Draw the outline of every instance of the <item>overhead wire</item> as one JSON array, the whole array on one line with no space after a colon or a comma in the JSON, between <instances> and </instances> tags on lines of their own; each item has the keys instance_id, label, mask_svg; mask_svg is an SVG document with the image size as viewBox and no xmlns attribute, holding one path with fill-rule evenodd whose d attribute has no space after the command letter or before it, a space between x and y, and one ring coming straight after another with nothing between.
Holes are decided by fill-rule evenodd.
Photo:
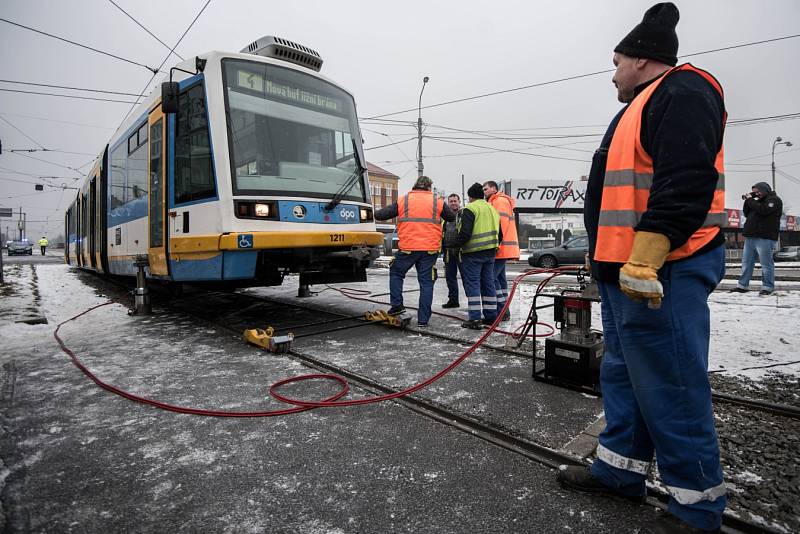
<instances>
[{"instance_id":1,"label":"overhead wire","mask_svg":"<svg viewBox=\"0 0 800 534\"><path fill-rule=\"evenodd\" d=\"M585 160L581 159L547 155L527 152L523 152L527 149L516 150L510 149L499 149L501 148L494 149L490 147L479 145L454 141L444 140L428 137L429 138L441 142L484 149L493 150L496 152L511 153L544 158L551 159L588 163L592 160Z\"/></svg>"},{"instance_id":2,"label":"overhead wire","mask_svg":"<svg viewBox=\"0 0 800 534\"><path fill-rule=\"evenodd\" d=\"M166 62L173 53L202 14L210 3L212 0L207 0L203 6L189 25L178 40L173 47L170 48L170 52L166 56L145 86L143 90L139 94L139 98L141 98L147 90L155 77ZM133 110L137 104L134 104L128 111L123 118L119 126L121 126Z\"/></svg>"},{"instance_id":3,"label":"overhead wire","mask_svg":"<svg viewBox=\"0 0 800 534\"><path fill-rule=\"evenodd\" d=\"M132 93L96 89L59 85L13 80L0 79L0 82L4 83L24 85L29 85L52 88L73 90L80 91L129 96L137 96L136 94Z\"/></svg>"},{"instance_id":4,"label":"overhead wire","mask_svg":"<svg viewBox=\"0 0 800 534\"><path fill-rule=\"evenodd\" d=\"M374 120L409 112L427 109L494 96L527 89L549 85L591 77L602 74L607 74L615 71L615 69L605 69L603 70L545 81L512 88L508 89L495 91L423 106L415 108L411 108L394 112L366 117L364 119ZM684 54L678 57L683 58L757 45L785 40L800 37L800 33L786 36L734 45L687 54Z\"/></svg>"},{"instance_id":5,"label":"overhead wire","mask_svg":"<svg viewBox=\"0 0 800 534\"><path fill-rule=\"evenodd\" d=\"M0 116L9 116L25 118L29 119L55 123L68 124L78 126L109 130L113 130L113 127L102 126L76 122L70 121L59 120L50 118L41 117L29 115L5 112L6 111L0 111Z\"/></svg>"},{"instance_id":6,"label":"overhead wire","mask_svg":"<svg viewBox=\"0 0 800 534\"><path fill-rule=\"evenodd\" d=\"M9 125L28 139L41 148L46 148L42 144L37 141L23 131L4 117L0 115L0 120L1 120Z\"/></svg>"},{"instance_id":7,"label":"overhead wire","mask_svg":"<svg viewBox=\"0 0 800 534\"><path fill-rule=\"evenodd\" d=\"M83 48L87 49L100 54L114 58L121 61L143 67L149 70L155 74L159 73L159 69L154 69L145 64L132 60L107 52L58 36L17 23L4 18L0 17L0 21L43 35Z\"/></svg>"},{"instance_id":8,"label":"overhead wire","mask_svg":"<svg viewBox=\"0 0 800 534\"><path fill-rule=\"evenodd\" d=\"M179 59L184 60L184 58L170 49L170 47L148 29L135 18L126 11L115 2L112 0L107 0L136 24L165 47L175 54Z\"/></svg>"}]
</instances>

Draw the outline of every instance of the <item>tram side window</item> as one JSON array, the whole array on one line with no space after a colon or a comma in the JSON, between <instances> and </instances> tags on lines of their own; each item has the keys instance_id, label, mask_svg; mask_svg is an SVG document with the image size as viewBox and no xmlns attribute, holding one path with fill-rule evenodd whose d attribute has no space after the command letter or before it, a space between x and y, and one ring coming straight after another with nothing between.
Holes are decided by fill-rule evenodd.
<instances>
[{"instance_id":1,"label":"tram side window","mask_svg":"<svg viewBox=\"0 0 800 534\"><path fill-rule=\"evenodd\" d=\"M202 84L196 84L179 95L175 140L175 203L180 204L215 197L216 194L206 110L204 88Z\"/></svg>"},{"instance_id":2,"label":"tram side window","mask_svg":"<svg viewBox=\"0 0 800 534\"><path fill-rule=\"evenodd\" d=\"M148 193L148 158L147 143L145 143L129 155L127 168L128 176L128 180L126 198L126 203L142 197L146 197Z\"/></svg>"},{"instance_id":3,"label":"tram side window","mask_svg":"<svg viewBox=\"0 0 800 534\"><path fill-rule=\"evenodd\" d=\"M123 143L111 152L111 173L110 188L111 198L110 209L112 210L120 206L125 203L126 171L126 165L127 145Z\"/></svg>"}]
</instances>

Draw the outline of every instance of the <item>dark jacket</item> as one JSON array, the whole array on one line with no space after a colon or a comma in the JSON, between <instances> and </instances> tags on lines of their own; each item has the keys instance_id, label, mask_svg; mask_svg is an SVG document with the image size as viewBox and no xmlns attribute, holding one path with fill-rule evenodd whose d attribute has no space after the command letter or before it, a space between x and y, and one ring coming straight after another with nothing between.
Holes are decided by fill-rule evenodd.
<instances>
[{"instance_id":1,"label":"dark jacket","mask_svg":"<svg viewBox=\"0 0 800 534\"><path fill-rule=\"evenodd\" d=\"M653 159L654 174L647 209L635 229L660 233L669 237L672 251L679 248L702 226L712 202L718 175L715 165L716 154L722 147L724 104L718 92L696 72L679 71L666 78L650 98L643 112L641 131L642 146ZM592 161L584 207L584 220L590 244L590 258L594 253L608 150L614 131L627 106L614 117ZM594 276L600 281L617 282L621 263L592 262ZM725 243L721 231L713 240L695 254L701 254ZM635 91L637 95L655 79L638 86Z\"/></svg>"},{"instance_id":2,"label":"dark jacket","mask_svg":"<svg viewBox=\"0 0 800 534\"><path fill-rule=\"evenodd\" d=\"M743 230L743 236L748 237L759 238L777 241L779 237L779 233L780 221L782 213L782 200L772 191L764 196L760 198L750 197L744 202L743 212L746 218L745 224Z\"/></svg>"}]
</instances>

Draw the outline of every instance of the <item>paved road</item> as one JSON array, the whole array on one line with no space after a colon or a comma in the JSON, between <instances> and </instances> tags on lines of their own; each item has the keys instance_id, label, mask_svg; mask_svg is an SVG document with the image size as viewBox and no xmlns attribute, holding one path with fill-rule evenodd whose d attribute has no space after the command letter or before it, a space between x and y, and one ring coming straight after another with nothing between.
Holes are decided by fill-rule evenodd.
<instances>
[{"instance_id":1,"label":"paved road","mask_svg":"<svg viewBox=\"0 0 800 534\"><path fill-rule=\"evenodd\" d=\"M3 263L8 265L15 264L34 264L57 263L63 263L64 259L64 249L52 249L48 248L46 255L42 256L36 248L33 255L18 255L8 256L5 250L2 251L3 259L2 257Z\"/></svg>"}]
</instances>

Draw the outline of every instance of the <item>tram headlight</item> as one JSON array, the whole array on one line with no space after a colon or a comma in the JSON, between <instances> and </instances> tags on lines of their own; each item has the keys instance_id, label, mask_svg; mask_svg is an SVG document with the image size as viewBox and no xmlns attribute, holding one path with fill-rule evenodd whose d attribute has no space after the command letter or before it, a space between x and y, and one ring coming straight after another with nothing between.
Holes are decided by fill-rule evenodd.
<instances>
[{"instance_id":1,"label":"tram headlight","mask_svg":"<svg viewBox=\"0 0 800 534\"><path fill-rule=\"evenodd\" d=\"M368 208L360 208L360 221L363 222L371 221L373 217L372 216L372 210Z\"/></svg>"},{"instance_id":2,"label":"tram headlight","mask_svg":"<svg viewBox=\"0 0 800 534\"><path fill-rule=\"evenodd\" d=\"M268 204L257 203L254 208L256 217L270 217L270 205Z\"/></svg>"}]
</instances>

